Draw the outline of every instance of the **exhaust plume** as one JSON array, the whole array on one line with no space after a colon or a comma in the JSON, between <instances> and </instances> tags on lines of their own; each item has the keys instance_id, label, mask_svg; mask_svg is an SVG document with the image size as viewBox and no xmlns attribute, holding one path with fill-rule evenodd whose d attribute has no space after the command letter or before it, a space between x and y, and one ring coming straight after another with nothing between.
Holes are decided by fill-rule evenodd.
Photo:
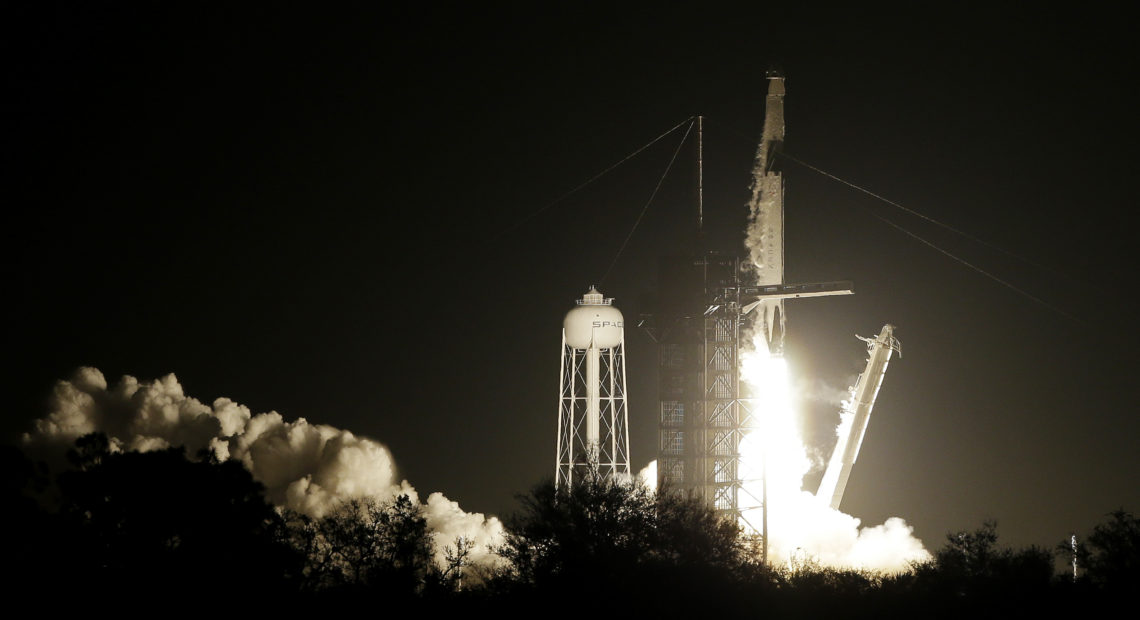
<instances>
[{"instance_id":1,"label":"exhaust plume","mask_svg":"<svg viewBox=\"0 0 1140 620\"><path fill-rule=\"evenodd\" d=\"M839 388L821 379L810 380L802 379L796 382L798 395L804 400L823 403L836 407L842 406L845 401L849 399L851 392L851 387ZM845 383L852 387L857 379L857 375L850 375Z\"/></svg>"},{"instance_id":2,"label":"exhaust plume","mask_svg":"<svg viewBox=\"0 0 1140 620\"><path fill-rule=\"evenodd\" d=\"M641 469L637 475L637 480L651 490L656 491L658 472L657 474L658 462L655 458L647 464L645 468Z\"/></svg>"},{"instance_id":3,"label":"exhaust plume","mask_svg":"<svg viewBox=\"0 0 1140 620\"><path fill-rule=\"evenodd\" d=\"M746 479L743 496L760 497L764 494L760 472L766 472L769 559L776 562L791 563L807 558L824 566L861 568L893 572L907 570L912 562L931 558L921 541L913 536L913 530L902 518L893 517L878 526L862 527L859 519L830 507L826 501L803 489L803 479L813 466L809 448L802 437L794 400L791 396L787 364L782 356L768 353L762 335L756 335L751 351L742 351L742 379L752 387L758 409L759 426L742 438L740 448ZM745 523L754 526L762 521L758 509L744 512Z\"/></svg>"}]
</instances>

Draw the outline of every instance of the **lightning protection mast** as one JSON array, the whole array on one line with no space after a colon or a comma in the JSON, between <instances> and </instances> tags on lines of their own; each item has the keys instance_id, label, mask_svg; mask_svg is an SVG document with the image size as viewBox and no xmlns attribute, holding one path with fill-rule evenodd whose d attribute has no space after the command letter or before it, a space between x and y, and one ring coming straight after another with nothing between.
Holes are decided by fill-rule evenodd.
<instances>
[{"instance_id":1,"label":"lightning protection mast","mask_svg":"<svg viewBox=\"0 0 1140 620\"><path fill-rule=\"evenodd\" d=\"M592 287L566 315L563 324L559 412L556 448L556 485L573 485L576 477L591 475L621 481L630 481L630 471L624 351L624 319L622 313L612 305L613 301Z\"/></svg>"}]
</instances>

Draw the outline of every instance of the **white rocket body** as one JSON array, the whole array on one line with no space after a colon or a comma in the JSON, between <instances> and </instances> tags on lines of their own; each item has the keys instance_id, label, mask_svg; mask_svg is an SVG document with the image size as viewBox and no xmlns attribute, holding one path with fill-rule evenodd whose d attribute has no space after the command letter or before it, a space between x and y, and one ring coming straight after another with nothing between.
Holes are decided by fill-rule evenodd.
<instances>
[{"instance_id":1,"label":"white rocket body","mask_svg":"<svg viewBox=\"0 0 1140 620\"><path fill-rule=\"evenodd\" d=\"M784 183L782 175L775 166L777 153L781 150L785 133L783 103L785 92L783 77L773 75L769 77L763 133L754 165L749 225L746 240L756 272L756 283L760 285L778 285L784 283ZM762 299L756 308L758 328L763 335L770 354L782 353L785 325L783 298Z\"/></svg>"}]
</instances>

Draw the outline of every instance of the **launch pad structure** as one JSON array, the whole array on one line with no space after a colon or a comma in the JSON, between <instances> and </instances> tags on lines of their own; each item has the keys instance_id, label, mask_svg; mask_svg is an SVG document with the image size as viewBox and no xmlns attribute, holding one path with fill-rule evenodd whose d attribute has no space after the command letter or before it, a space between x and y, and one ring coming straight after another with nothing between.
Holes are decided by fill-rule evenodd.
<instances>
[{"instance_id":1,"label":"launch pad structure","mask_svg":"<svg viewBox=\"0 0 1140 620\"><path fill-rule=\"evenodd\" d=\"M753 170L745 257L704 250L661 257L658 274L658 298L651 313L641 315L638 325L659 347L657 492L674 492L698 499L720 514L762 538L762 561L768 561L768 518L767 455L763 453L769 420L783 413L784 388L765 383L765 377L743 377L743 356L784 356L786 299L854 294L852 282L786 283L784 273L784 179L779 165L784 139L784 76L769 71L764 126ZM592 287L564 318L555 476L557 486L570 486L582 479L631 480L626 399L624 317L611 300ZM868 363L841 415L840 436L817 496L838 509L891 353L900 350L889 324L876 338L862 338L868 345ZM703 117L697 117L698 152L697 233L703 224ZM749 455L741 454L745 444L752 445ZM773 389L773 394L752 392Z\"/></svg>"},{"instance_id":2,"label":"launch pad structure","mask_svg":"<svg viewBox=\"0 0 1140 620\"><path fill-rule=\"evenodd\" d=\"M784 76L769 71L764 127L754 166L748 235L749 257L726 256L712 251L663 258L659 270L658 302L654 313L643 315L638 324L659 346L659 419L658 488L697 497L716 510L763 537L766 561L767 537L767 491L764 471L744 471L740 441L750 432L762 432L762 395L748 393L749 386L741 380L741 353L761 339L770 355L783 355L785 319L784 300L793 298L853 294L852 282L845 281L804 284L784 283L784 180L778 164L784 138ZM744 521L745 513L761 515L759 524ZM698 224L704 217L703 204L698 204Z\"/></svg>"},{"instance_id":3,"label":"launch pad structure","mask_svg":"<svg viewBox=\"0 0 1140 620\"><path fill-rule=\"evenodd\" d=\"M700 498L717 511L739 517L746 506L742 506L743 483L739 445L743 434L756 425L747 395L742 392L739 369L746 318L741 305L743 275L750 271L747 260L710 252L699 255L665 257L660 268L661 298L656 314L641 318L640 326L658 344L659 362L660 440L658 462L658 488L676 490ZM756 506L762 505L763 498L752 498Z\"/></svg>"},{"instance_id":4,"label":"launch pad structure","mask_svg":"<svg viewBox=\"0 0 1140 620\"><path fill-rule=\"evenodd\" d=\"M753 496L747 482L764 473L744 471L740 446L743 436L760 428L762 411L760 401L741 380L741 354L750 347L751 312L764 301L771 303L793 298L852 294L854 285L848 281L801 284L758 285L751 282L755 271L750 259L709 252L698 255L682 255L663 258L660 268L661 300L656 314L642 316L638 325L657 343L659 354L659 420L658 489L672 489L700 498L718 512L741 520L745 512L764 508L765 498ZM747 523L756 532L764 531L763 523Z\"/></svg>"}]
</instances>

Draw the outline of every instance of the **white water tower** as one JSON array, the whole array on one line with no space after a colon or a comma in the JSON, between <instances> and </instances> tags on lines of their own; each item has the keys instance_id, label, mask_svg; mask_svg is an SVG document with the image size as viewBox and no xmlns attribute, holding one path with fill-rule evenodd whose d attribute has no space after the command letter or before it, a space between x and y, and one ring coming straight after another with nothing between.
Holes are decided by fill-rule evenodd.
<instances>
[{"instance_id":1,"label":"white water tower","mask_svg":"<svg viewBox=\"0 0 1140 620\"><path fill-rule=\"evenodd\" d=\"M612 305L613 299L607 299L592 286L566 315L563 324L559 412L556 457L556 485L572 484L575 477L595 471L604 478L630 479L625 365L624 360L624 320L620 311Z\"/></svg>"}]
</instances>

